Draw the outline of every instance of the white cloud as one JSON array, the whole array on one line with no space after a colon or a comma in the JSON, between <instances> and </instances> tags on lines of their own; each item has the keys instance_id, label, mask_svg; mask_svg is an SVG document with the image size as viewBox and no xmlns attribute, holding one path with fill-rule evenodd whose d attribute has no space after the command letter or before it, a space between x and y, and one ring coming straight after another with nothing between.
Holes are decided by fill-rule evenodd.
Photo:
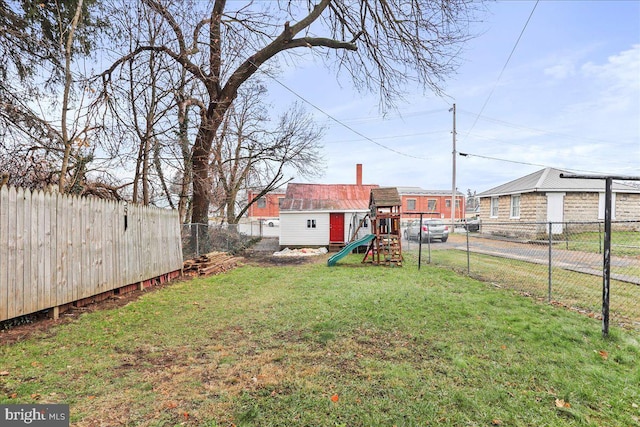
<instances>
[{"instance_id":1,"label":"white cloud","mask_svg":"<svg viewBox=\"0 0 640 427\"><path fill-rule=\"evenodd\" d=\"M640 44L636 44L631 49L620 52L619 54L610 56L607 62L600 65L589 62L582 66L581 71L585 77L595 79L600 81L613 89L624 89L629 92L640 90Z\"/></svg>"},{"instance_id":2,"label":"white cloud","mask_svg":"<svg viewBox=\"0 0 640 427\"><path fill-rule=\"evenodd\" d=\"M576 74L576 70L574 64L567 61L565 62L548 67L543 70L544 74L552 77L556 79L563 79L574 76Z\"/></svg>"}]
</instances>

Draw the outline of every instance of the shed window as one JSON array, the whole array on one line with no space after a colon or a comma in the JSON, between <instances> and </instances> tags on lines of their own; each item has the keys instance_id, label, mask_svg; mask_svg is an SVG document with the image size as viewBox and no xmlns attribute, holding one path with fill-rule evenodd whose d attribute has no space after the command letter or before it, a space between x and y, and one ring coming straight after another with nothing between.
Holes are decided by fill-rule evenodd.
<instances>
[{"instance_id":1,"label":"shed window","mask_svg":"<svg viewBox=\"0 0 640 427\"><path fill-rule=\"evenodd\" d=\"M307 228L316 228L316 220L314 219L308 219L307 222Z\"/></svg>"},{"instance_id":2,"label":"shed window","mask_svg":"<svg viewBox=\"0 0 640 427\"><path fill-rule=\"evenodd\" d=\"M495 218L499 217L498 216L499 210L498 211L499 203L499 198L497 197L492 197L491 199L490 212L490 217Z\"/></svg>"},{"instance_id":3,"label":"shed window","mask_svg":"<svg viewBox=\"0 0 640 427\"><path fill-rule=\"evenodd\" d=\"M265 208L266 206L266 199L262 197L263 198L258 199L257 203L257 207L260 208Z\"/></svg>"},{"instance_id":4,"label":"shed window","mask_svg":"<svg viewBox=\"0 0 640 427\"><path fill-rule=\"evenodd\" d=\"M407 199L407 210L416 210L416 199Z\"/></svg>"},{"instance_id":5,"label":"shed window","mask_svg":"<svg viewBox=\"0 0 640 427\"><path fill-rule=\"evenodd\" d=\"M512 195L511 198L511 208L510 213L511 211L510 217L512 218L516 218L516 219L520 217L520 195Z\"/></svg>"}]
</instances>

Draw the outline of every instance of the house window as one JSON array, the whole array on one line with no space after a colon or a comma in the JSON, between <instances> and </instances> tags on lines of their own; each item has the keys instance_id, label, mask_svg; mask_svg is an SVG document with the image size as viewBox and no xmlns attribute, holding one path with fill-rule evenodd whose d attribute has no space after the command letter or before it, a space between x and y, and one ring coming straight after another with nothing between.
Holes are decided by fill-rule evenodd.
<instances>
[{"instance_id":1,"label":"house window","mask_svg":"<svg viewBox=\"0 0 640 427\"><path fill-rule=\"evenodd\" d=\"M446 208L450 208L451 206L451 199L446 199L445 204ZM456 209L459 209L460 207L460 200L458 199L456 199L455 206L456 204Z\"/></svg>"},{"instance_id":2,"label":"house window","mask_svg":"<svg viewBox=\"0 0 640 427\"><path fill-rule=\"evenodd\" d=\"M307 228L316 228L316 220L314 219L308 219L307 222Z\"/></svg>"},{"instance_id":3,"label":"house window","mask_svg":"<svg viewBox=\"0 0 640 427\"><path fill-rule=\"evenodd\" d=\"M257 207L260 208L265 208L266 206L266 199L264 198L259 198L257 202Z\"/></svg>"},{"instance_id":4,"label":"house window","mask_svg":"<svg viewBox=\"0 0 640 427\"><path fill-rule=\"evenodd\" d=\"M435 199L429 199L428 202L428 211L431 212L435 212L436 210L437 204L437 200Z\"/></svg>"},{"instance_id":5,"label":"house window","mask_svg":"<svg viewBox=\"0 0 640 427\"><path fill-rule=\"evenodd\" d=\"M490 217L495 218L499 217L498 216L499 210L498 211L499 203L499 198L497 197L493 197L491 198L490 207Z\"/></svg>"},{"instance_id":6,"label":"house window","mask_svg":"<svg viewBox=\"0 0 640 427\"><path fill-rule=\"evenodd\" d=\"M416 210L416 199L407 199L407 210Z\"/></svg>"},{"instance_id":7,"label":"house window","mask_svg":"<svg viewBox=\"0 0 640 427\"><path fill-rule=\"evenodd\" d=\"M510 217L516 219L520 217L520 199L521 199L520 195L512 195L511 198L511 202Z\"/></svg>"}]
</instances>

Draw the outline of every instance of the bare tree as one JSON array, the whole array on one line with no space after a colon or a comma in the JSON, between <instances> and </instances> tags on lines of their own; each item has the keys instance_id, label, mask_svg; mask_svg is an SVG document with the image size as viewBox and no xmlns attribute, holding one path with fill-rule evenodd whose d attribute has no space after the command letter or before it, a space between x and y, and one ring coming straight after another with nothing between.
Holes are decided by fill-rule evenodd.
<instances>
[{"instance_id":1,"label":"bare tree","mask_svg":"<svg viewBox=\"0 0 640 427\"><path fill-rule=\"evenodd\" d=\"M319 0L314 4L310 1L239 2L213 1L209 7L200 2L183 2L164 0L143 0L144 5L159 16L169 39L161 44L152 43L141 44L117 60L102 74L107 91L113 71L137 56L152 51L169 58L202 86L200 119L192 143L193 189L192 222L207 224L211 189L210 162L213 144L229 109L238 96L240 88L248 82L260 68L277 64L276 59L286 57L294 63L297 59L295 52L325 53L327 64L348 72L357 88L379 91L383 107L390 104L400 95L408 81L419 83L427 90L440 93L444 77L455 69L455 60L461 44L468 39L467 24L477 4L468 0L409 0L401 3L384 0Z\"/></svg>"},{"instance_id":2,"label":"bare tree","mask_svg":"<svg viewBox=\"0 0 640 427\"><path fill-rule=\"evenodd\" d=\"M116 133L121 142L113 144L113 155L119 157L125 169L130 163L134 164L133 174L132 181L132 192L131 197L133 202L148 205L157 198L155 193L164 194L163 201L173 208L174 204L165 179L163 164L163 150L173 126L176 104L172 82L163 81L167 76L171 76L171 71L161 55L153 50L128 61L119 74L114 88L112 100L107 104L116 124ZM130 8L124 7L124 3L114 2L111 21L116 34L119 30L126 33L122 40L129 43L132 49L139 44L140 39L155 41L160 34L156 25L156 17L137 4ZM141 26L131 27L130 22L141 22Z\"/></svg>"},{"instance_id":3,"label":"bare tree","mask_svg":"<svg viewBox=\"0 0 640 427\"><path fill-rule=\"evenodd\" d=\"M467 189L466 211L471 212L475 212L475 211L479 206L479 199L477 196L477 191L472 191L471 189Z\"/></svg>"},{"instance_id":4,"label":"bare tree","mask_svg":"<svg viewBox=\"0 0 640 427\"><path fill-rule=\"evenodd\" d=\"M266 95L266 88L258 82L249 84L239 90L238 96L227 113L213 144L211 158L211 169L214 173L213 178L213 195L217 197L217 205L229 224L236 224L251 204L258 199L250 200L238 207L238 194L248 186L260 186L263 195L270 191L283 185L286 180L285 171L296 172L304 176L317 176L321 174L324 160L320 153L321 149L319 142L325 130L316 125L311 116L307 115L301 106L296 104L280 116L276 124L269 126L270 119L269 114L270 106L259 101ZM241 208L239 212L235 212L237 207Z\"/></svg>"},{"instance_id":5,"label":"bare tree","mask_svg":"<svg viewBox=\"0 0 640 427\"><path fill-rule=\"evenodd\" d=\"M33 190L44 190L57 183L52 172L53 167L51 160L43 153L38 153L34 151L30 151L28 155L20 156L0 156L0 167L5 183L9 185L26 188Z\"/></svg>"},{"instance_id":6,"label":"bare tree","mask_svg":"<svg viewBox=\"0 0 640 427\"><path fill-rule=\"evenodd\" d=\"M0 0L0 50L8 60L0 65L0 73L4 78L0 80L0 129L4 137L0 149L6 163L29 164L35 159L46 158L46 165L52 168L47 174L46 184L54 177L60 192L71 191L74 187L73 179L83 176L86 168L86 160L92 157L89 138L96 128L92 116L83 106L85 98L90 94L84 84L74 59L88 54L92 48L92 33L102 25L93 19L89 9L95 5L96 0L71 0L55 2L8 2ZM41 152L34 156L33 151Z\"/></svg>"},{"instance_id":7,"label":"bare tree","mask_svg":"<svg viewBox=\"0 0 640 427\"><path fill-rule=\"evenodd\" d=\"M69 166L69 160L72 152L74 141L81 136L69 132L68 113L71 108L70 92L74 79L72 73L72 51L75 33L80 21L83 5L83 0L78 0L73 17L69 23L66 31L60 31L59 45L63 53L64 61L64 78L63 97L61 107L60 137L63 150L62 162L59 180L59 192L64 193L66 184L66 177ZM84 134L89 130L86 126L79 134ZM59 20L59 25L62 27L65 23Z\"/></svg>"}]
</instances>

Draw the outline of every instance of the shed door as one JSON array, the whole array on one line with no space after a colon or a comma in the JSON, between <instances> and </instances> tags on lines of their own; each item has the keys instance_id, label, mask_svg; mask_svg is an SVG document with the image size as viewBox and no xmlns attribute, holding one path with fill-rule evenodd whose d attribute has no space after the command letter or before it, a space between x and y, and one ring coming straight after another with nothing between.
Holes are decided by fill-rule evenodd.
<instances>
[{"instance_id":1,"label":"shed door","mask_svg":"<svg viewBox=\"0 0 640 427\"><path fill-rule=\"evenodd\" d=\"M330 213L330 242L340 242L340 243L344 242L344 213Z\"/></svg>"},{"instance_id":2,"label":"shed door","mask_svg":"<svg viewBox=\"0 0 640 427\"><path fill-rule=\"evenodd\" d=\"M552 234L561 234L563 231L563 225L562 223L564 220L563 216L564 198L565 193L547 193L547 221L552 223Z\"/></svg>"}]
</instances>

